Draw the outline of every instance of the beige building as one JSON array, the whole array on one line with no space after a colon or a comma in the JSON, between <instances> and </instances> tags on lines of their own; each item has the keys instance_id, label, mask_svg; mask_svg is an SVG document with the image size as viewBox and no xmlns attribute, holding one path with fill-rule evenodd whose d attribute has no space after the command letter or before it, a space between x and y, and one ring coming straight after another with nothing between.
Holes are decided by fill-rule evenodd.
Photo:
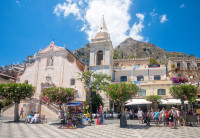
<instances>
[{"instance_id":1,"label":"beige building","mask_svg":"<svg viewBox=\"0 0 200 138\"><path fill-rule=\"evenodd\" d=\"M138 93L138 97L143 98L145 98L145 96L154 95L159 95L163 97L164 98L170 98L171 96L169 92L170 87L172 84L171 80L168 80L170 79L166 77L166 66L164 65L157 65L153 66L149 65L150 63L150 58L137 58L133 59L122 59L114 60L114 82L124 82L131 81L139 84L141 88L141 92Z\"/></svg>"},{"instance_id":2,"label":"beige building","mask_svg":"<svg viewBox=\"0 0 200 138\"><path fill-rule=\"evenodd\" d=\"M200 79L200 58L192 57L171 57L168 59L168 63L167 68L169 77L185 77L183 76L190 78L196 78Z\"/></svg>"}]
</instances>

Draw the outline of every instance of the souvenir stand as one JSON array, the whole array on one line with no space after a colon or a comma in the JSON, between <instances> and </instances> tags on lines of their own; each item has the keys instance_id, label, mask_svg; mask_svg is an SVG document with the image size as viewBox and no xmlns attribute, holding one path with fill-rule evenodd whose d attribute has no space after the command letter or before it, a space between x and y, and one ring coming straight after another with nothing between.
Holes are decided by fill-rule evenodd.
<instances>
[{"instance_id":1,"label":"souvenir stand","mask_svg":"<svg viewBox=\"0 0 200 138\"><path fill-rule=\"evenodd\" d=\"M74 129L76 128L82 124L83 114L83 103L68 103L68 104L64 106L65 114L66 127L62 127L65 128Z\"/></svg>"}]
</instances>

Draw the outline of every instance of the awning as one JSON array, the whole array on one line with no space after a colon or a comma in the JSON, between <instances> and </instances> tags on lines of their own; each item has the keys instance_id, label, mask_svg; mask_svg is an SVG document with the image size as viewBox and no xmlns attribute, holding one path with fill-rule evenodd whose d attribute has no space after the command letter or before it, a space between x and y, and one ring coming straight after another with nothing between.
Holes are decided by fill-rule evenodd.
<instances>
[{"instance_id":1,"label":"awning","mask_svg":"<svg viewBox=\"0 0 200 138\"><path fill-rule=\"evenodd\" d=\"M68 103L67 106L81 106L82 103Z\"/></svg>"},{"instance_id":2,"label":"awning","mask_svg":"<svg viewBox=\"0 0 200 138\"><path fill-rule=\"evenodd\" d=\"M166 100L162 99L161 100L161 104L167 104L172 105L181 104L181 100L179 99L164 99ZM183 102L186 104L188 104L188 101Z\"/></svg>"},{"instance_id":3,"label":"awning","mask_svg":"<svg viewBox=\"0 0 200 138\"><path fill-rule=\"evenodd\" d=\"M128 100L126 105L133 105L146 104L152 104L152 102L150 102L145 99L130 99L132 100Z\"/></svg>"}]
</instances>

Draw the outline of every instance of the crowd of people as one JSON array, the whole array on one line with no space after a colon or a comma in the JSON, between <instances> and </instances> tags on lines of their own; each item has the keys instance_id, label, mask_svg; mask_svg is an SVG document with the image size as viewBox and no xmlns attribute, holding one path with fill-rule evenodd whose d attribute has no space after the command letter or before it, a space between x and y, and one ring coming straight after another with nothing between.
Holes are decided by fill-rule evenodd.
<instances>
[{"instance_id":1,"label":"crowd of people","mask_svg":"<svg viewBox=\"0 0 200 138\"><path fill-rule=\"evenodd\" d=\"M173 107L172 108L168 110L169 109L162 108L162 110L156 109L158 110L149 110L144 112L139 108L137 113L134 113L134 110L129 110L129 118L132 119L137 115L138 120L138 124L140 124L147 123L145 124L150 125L151 120L157 124L169 125L171 128L175 128L180 126L182 121L182 114L180 109ZM189 112L186 112L186 115L192 115L196 116L197 114L195 107L194 110L190 110ZM199 122L194 122L197 123Z\"/></svg>"},{"instance_id":2,"label":"crowd of people","mask_svg":"<svg viewBox=\"0 0 200 138\"><path fill-rule=\"evenodd\" d=\"M25 123L30 123L31 125L34 121L36 123L39 119L40 115L39 112L34 112L33 114L32 110L29 115L25 118Z\"/></svg>"}]
</instances>

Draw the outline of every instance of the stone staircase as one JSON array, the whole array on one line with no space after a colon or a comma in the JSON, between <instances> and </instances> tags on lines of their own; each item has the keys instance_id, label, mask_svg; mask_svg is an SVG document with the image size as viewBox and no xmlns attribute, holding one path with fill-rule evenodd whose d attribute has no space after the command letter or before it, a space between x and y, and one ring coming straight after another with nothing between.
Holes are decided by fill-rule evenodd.
<instances>
[{"instance_id":1,"label":"stone staircase","mask_svg":"<svg viewBox=\"0 0 200 138\"><path fill-rule=\"evenodd\" d=\"M57 119L59 116L59 106L58 106L54 104L47 104L43 103L39 100L31 99L33 100L29 99L25 99L27 100L22 100L20 104L19 105L19 111L20 113L20 109L23 108L24 110L24 117L28 115L30 112L31 111L35 112L36 111L40 111L43 116L44 114L46 118L52 118ZM12 104L4 108L2 115L2 116L6 116L13 117L14 115L14 104ZM38 107L39 105L39 109ZM30 108L32 109L29 109Z\"/></svg>"}]
</instances>

